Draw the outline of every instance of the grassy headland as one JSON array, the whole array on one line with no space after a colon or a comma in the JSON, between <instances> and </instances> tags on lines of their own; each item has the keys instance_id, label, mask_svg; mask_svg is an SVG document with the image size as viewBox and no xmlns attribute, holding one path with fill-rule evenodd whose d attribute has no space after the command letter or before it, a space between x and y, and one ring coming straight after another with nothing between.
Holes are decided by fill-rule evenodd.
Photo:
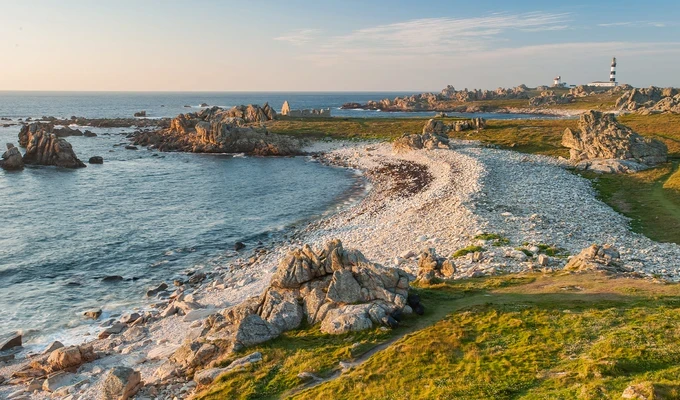
<instances>
[{"instance_id":1,"label":"grassy headland","mask_svg":"<svg viewBox=\"0 0 680 400\"><path fill-rule=\"evenodd\" d=\"M225 375L198 397L202 399L240 398L249 399L287 398L304 399L336 398L409 399L433 398L472 399L619 398L626 387L634 383L665 398L680 398L680 323L677 318L680 307L680 284L658 284L643 280L607 277L600 275L534 274L469 279L418 288L426 308L425 316L409 318L401 327L391 331L377 330L340 336L323 335L314 327L288 333L270 343L248 351L261 351L265 360L244 370ZM326 380L316 385L309 385L296 376L301 372L311 372ZM354 367L340 374L339 361L359 363ZM367 358L361 355L382 343L379 351Z\"/></svg>"}]
</instances>

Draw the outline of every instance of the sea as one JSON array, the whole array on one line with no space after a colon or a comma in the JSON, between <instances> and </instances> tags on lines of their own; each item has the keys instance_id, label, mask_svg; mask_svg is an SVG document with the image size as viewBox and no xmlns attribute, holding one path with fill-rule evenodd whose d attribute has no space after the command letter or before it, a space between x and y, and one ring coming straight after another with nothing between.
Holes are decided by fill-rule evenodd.
<instances>
[{"instance_id":1,"label":"sea","mask_svg":"<svg viewBox=\"0 0 680 400\"><path fill-rule=\"evenodd\" d=\"M97 322L82 318L83 311L102 307L105 317L148 304L145 291L163 281L168 282L188 270L209 270L226 264L235 257L233 244L243 241L248 248L281 240L286 231L359 201L365 190L364 180L357 171L321 165L308 157L242 157L225 154L160 153L142 148L136 151L123 149L133 128L104 128L78 127L96 132L97 137L67 137L78 157L85 162L92 156L102 156L105 164L74 170L34 166L18 172L0 171L0 214L3 220L0 230L0 335L16 331L23 332L26 349L37 349L54 340L70 343L81 341L84 333L95 330ZM339 109L343 103L395 97L412 93L312 93L252 92L244 93L0 92L0 116L11 121L0 121L0 143L18 143L19 125L3 126L30 117L35 119L44 116L102 118L131 117L136 112L144 110L149 118L173 117L178 114L200 110L202 104L230 107L241 104L269 104L279 111L285 100L294 108L330 108L336 117L428 117L435 113L394 113ZM473 115L488 118L532 118L528 115L483 113ZM122 280L108 283L102 279L108 276L122 276Z\"/></svg>"}]
</instances>

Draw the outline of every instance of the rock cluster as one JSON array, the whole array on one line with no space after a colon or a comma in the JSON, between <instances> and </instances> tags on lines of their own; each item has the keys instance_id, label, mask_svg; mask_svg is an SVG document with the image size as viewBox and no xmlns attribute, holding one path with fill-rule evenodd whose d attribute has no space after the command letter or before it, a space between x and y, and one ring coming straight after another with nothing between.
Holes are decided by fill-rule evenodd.
<instances>
[{"instance_id":1,"label":"rock cluster","mask_svg":"<svg viewBox=\"0 0 680 400\"><path fill-rule=\"evenodd\" d=\"M499 88L493 91L487 90L456 90L453 86L449 85L439 93L424 93L390 99L386 98L378 101L369 101L365 104L355 103L344 103L342 109L360 109L390 111L427 111L431 110L440 111L444 111L452 109L449 103L453 102L462 103L487 100L504 99L529 99L528 88L524 85L520 85L514 88Z\"/></svg>"},{"instance_id":2,"label":"rock cluster","mask_svg":"<svg viewBox=\"0 0 680 400\"><path fill-rule=\"evenodd\" d=\"M84 163L78 159L73 150L71 144L50 131L53 126L39 123L31 123L33 124L23 126L19 134L19 144L27 149L23 157L24 164L55 166L70 168L78 168L85 167Z\"/></svg>"},{"instance_id":3,"label":"rock cluster","mask_svg":"<svg viewBox=\"0 0 680 400\"><path fill-rule=\"evenodd\" d=\"M570 159L579 168L596 170L609 172L610 170L631 171L643 169L649 166L667 161L667 148L665 144L657 140L643 137L617 122L613 114L605 114L592 110L581 115L577 132L567 128L563 134L562 145L570 149Z\"/></svg>"},{"instance_id":4,"label":"rock cluster","mask_svg":"<svg viewBox=\"0 0 680 400\"><path fill-rule=\"evenodd\" d=\"M7 150L2 155L2 160L0 160L0 167L6 170L20 170L24 168L24 164L22 156L19 150L11 143L7 143Z\"/></svg>"},{"instance_id":5,"label":"rock cluster","mask_svg":"<svg viewBox=\"0 0 680 400\"><path fill-rule=\"evenodd\" d=\"M137 132L134 143L138 145L153 146L162 151L214 152L237 153L244 153L256 155L294 155L300 153L300 143L288 137L269 133L266 129L252 126L252 124L260 124L275 118L276 112L266 103L263 107L254 105L234 107L228 110L217 107L208 108L196 113L181 114L171 121L169 128L157 131L143 132Z\"/></svg>"},{"instance_id":6,"label":"rock cluster","mask_svg":"<svg viewBox=\"0 0 680 400\"><path fill-rule=\"evenodd\" d=\"M486 128L486 120L483 118L472 118L474 119L457 121L450 124L447 124L441 120L433 119L428 120L423 129L423 134L430 133L441 135L445 135L449 132L453 131L458 132L473 129L479 130Z\"/></svg>"},{"instance_id":7,"label":"rock cluster","mask_svg":"<svg viewBox=\"0 0 680 400\"><path fill-rule=\"evenodd\" d=\"M171 366L163 366L161 371L157 371L157 376L168 370L188 371L207 364L222 353L228 353L271 340L283 332L299 328L304 321L310 325L319 324L322 333L337 334L368 329L377 325L396 326L402 314L414 311L408 304L409 277L401 270L370 262L357 250L344 249L340 240L329 241L321 250L314 250L309 245L293 250L281 259L269 286L261 296L252 297L242 303L209 316L203 325L204 329L199 339L185 342L170 358ZM215 371L210 371L205 379L214 378Z\"/></svg>"},{"instance_id":8,"label":"rock cluster","mask_svg":"<svg viewBox=\"0 0 680 400\"><path fill-rule=\"evenodd\" d=\"M554 91L550 90L541 92L539 96L536 96L529 99L529 105L534 106L541 106L562 104L566 104L574 101L573 95L569 94L557 95Z\"/></svg>"},{"instance_id":9,"label":"rock cluster","mask_svg":"<svg viewBox=\"0 0 680 400\"><path fill-rule=\"evenodd\" d=\"M675 88L661 88L652 86L648 88L635 88L624 93L616 102L616 108L623 111L631 111L642 114L661 113L680 113L680 90Z\"/></svg>"},{"instance_id":10,"label":"rock cluster","mask_svg":"<svg viewBox=\"0 0 680 400\"><path fill-rule=\"evenodd\" d=\"M602 271L610 273L621 273L630 272L628 269L624 268L618 250L612 246L607 244L601 246L595 244L583 250L577 255L570 258L564 269L568 271L580 272L595 271Z\"/></svg>"},{"instance_id":11,"label":"rock cluster","mask_svg":"<svg viewBox=\"0 0 680 400\"><path fill-rule=\"evenodd\" d=\"M404 152L412 150L426 149L430 150L437 149L449 149L449 138L445 134L429 133L425 133L421 134L404 134L393 142L393 150L396 152Z\"/></svg>"},{"instance_id":12,"label":"rock cluster","mask_svg":"<svg viewBox=\"0 0 680 400\"><path fill-rule=\"evenodd\" d=\"M286 116L300 118L312 118L331 117L331 108L319 109L291 109L288 101L284 101L281 111L281 115Z\"/></svg>"},{"instance_id":13,"label":"rock cluster","mask_svg":"<svg viewBox=\"0 0 680 400\"><path fill-rule=\"evenodd\" d=\"M418 264L418 270L417 274L418 280L429 284L437 279L449 279L453 278L456 271L453 261L445 258L439 257L436 253L434 248L430 248L420 253Z\"/></svg>"}]
</instances>

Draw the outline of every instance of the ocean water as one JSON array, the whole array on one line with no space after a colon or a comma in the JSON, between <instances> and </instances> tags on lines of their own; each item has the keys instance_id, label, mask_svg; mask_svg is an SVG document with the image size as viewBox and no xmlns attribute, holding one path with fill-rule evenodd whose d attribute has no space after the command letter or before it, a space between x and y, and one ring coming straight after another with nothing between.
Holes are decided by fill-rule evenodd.
<instances>
[{"instance_id":1,"label":"ocean water","mask_svg":"<svg viewBox=\"0 0 680 400\"><path fill-rule=\"evenodd\" d=\"M235 241L245 241L251 249L257 242L277 240L283 230L335 210L361 196L363 179L353 171L323 166L306 157L284 158L233 157L228 155L207 155L125 150L126 137L133 129L86 128L98 134L95 138L67 137L79 158L85 162L92 156L103 156L105 163L76 170L59 169L51 167L32 167L19 172L0 171L0 215L4 216L0 238L0 334L18 330L25 333L25 344L37 346L54 339L72 342L96 323L82 319L82 311L101 306L107 315L144 304L145 290L192 268L207 270L228 263ZM44 116L129 117L136 111L146 110L150 117L168 117L199 109L200 103L223 106L269 102L278 110L287 99L293 108L332 108L335 116L429 116L435 113L386 113L337 109L345 102L394 97L405 93L118 93L0 92L0 116L13 119ZM0 120L0 143L17 143L18 125L3 128ZM119 274L125 280L113 283L102 282L102 277ZM500 114L480 116L506 118L517 116Z\"/></svg>"},{"instance_id":2,"label":"ocean water","mask_svg":"<svg viewBox=\"0 0 680 400\"><path fill-rule=\"evenodd\" d=\"M208 92L198 93L149 92L139 93L115 92L0 92L0 117L16 118L29 116L33 117L50 116L66 118L73 116L95 118L132 117L134 113L142 110L146 111L148 118L173 117L181 113L198 111L203 103L213 106L230 107L243 104L263 104L267 102L279 112L284 101L289 101L292 109L317 108L331 108L333 117L383 117L387 118L402 117L423 117L434 116L436 112L385 112L365 110L341 110L342 104L350 102L364 103L368 101L414 94L399 92L356 92L310 93L296 92L292 93L276 92ZM479 113L475 114L449 113L453 115L501 119L535 118L535 115L520 114ZM552 118L547 115L540 118Z\"/></svg>"}]
</instances>

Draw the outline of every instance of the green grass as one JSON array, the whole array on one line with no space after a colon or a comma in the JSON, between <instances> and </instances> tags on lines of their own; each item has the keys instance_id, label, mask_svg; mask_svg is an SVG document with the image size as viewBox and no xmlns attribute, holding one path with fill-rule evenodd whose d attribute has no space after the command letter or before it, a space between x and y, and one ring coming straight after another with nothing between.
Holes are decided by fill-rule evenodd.
<instances>
[{"instance_id":1,"label":"green grass","mask_svg":"<svg viewBox=\"0 0 680 400\"><path fill-rule=\"evenodd\" d=\"M656 168L633 174L606 174L580 173L585 177L590 178L603 201L619 212L631 218L631 229L659 242L667 242L680 243L680 192L667 186L676 184L678 175L678 163L666 163Z\"/></svg>"},{"instance_id":2,"label":"green grass","mask_svg":"<svg viewBox=\"0 0 680 400\"><path fill-rule=\"evenodd\" d=\"M484 233L478 235L474 237L474 239L479 240L491 241L493 246L499 247L500 246L508 245L510 243L509 239L506 238L498 234L490 233Z\"/></svg>"},{"instance_id":3,"label":"green grass","mask_svg":"<svg viewBox=\"0 0 680 400\"><path fill-rule=\"evenodd\" d=\"M266 399L283 398L306 399L428 399L432 398L451 399L618 399L629 384L637 384L667 398L680 398L680 386L680 284L657 284L643 280L607 277L595 274L520 274L461 280L420 287L418 291L426 308L425 316L406 320L405 326L386 332L379 330L340 336L323 335L314 327L288 333L268 344L247 351L262 351L265 360L246 370L225 375L197 397L203 399ZM385 347L357 366L315 387L307 388L296 378L303 370L330 377L338 361L355 359L380 342Z\"/></svg>"},{"instance_id":4,"label":"green grass","mask_svg":"<svg viewBox=\"0 0 680 400\"><path fill-rule=\"evenodd\" d=\"M453 253L452 257L457 258L462 257L468 254L478 252L482 252L486 250L483 247L474 245L471 245L464 248L460 249Z\"/></svg>"}]
</instances>

